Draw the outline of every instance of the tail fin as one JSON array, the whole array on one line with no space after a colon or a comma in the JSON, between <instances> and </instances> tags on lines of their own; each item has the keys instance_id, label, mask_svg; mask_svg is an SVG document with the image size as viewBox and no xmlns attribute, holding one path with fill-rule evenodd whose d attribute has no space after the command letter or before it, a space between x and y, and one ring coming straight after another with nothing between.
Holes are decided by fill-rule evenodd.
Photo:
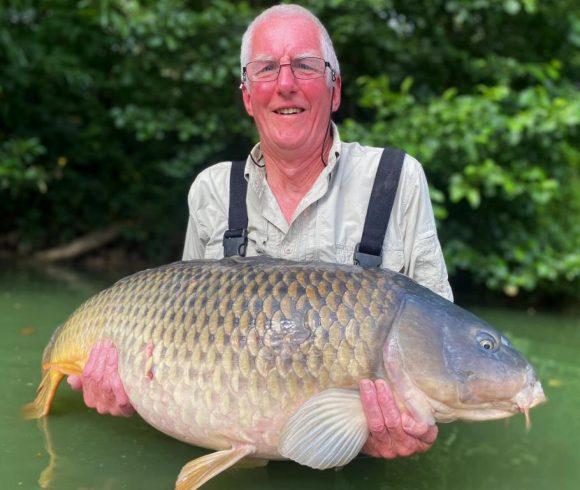
<instances>
[{"instance_id":1,"label":"tail fin","mask_svg":"<svg viewBox=\"0 0 580 490\"><path fill-rule=\"evenodd\" d=\"M65 374L49 368L45 372L39 386L35 400L22 408L22 414L25 419L34 419L42 417L48 414L52 400L55 394L57 388L64 375Z\"/></svg>"},{"instance_id":2,"label":"tail fin","mask_svg":"<svg viewBox=\"0 0 580 490\"><path fill-rule=\"evenodd\" d=\"M82 374L82 370L76 363L66 362L60 363L48 363L44 368L44 373L40 384L38 388L36 397L34 401L26 405L22 409L22 414L25 419L36 419L44 416L49 413L51 403L53 399L59 384L64 376L72 374L78 375Z\"/></svg>"}]
</instances>

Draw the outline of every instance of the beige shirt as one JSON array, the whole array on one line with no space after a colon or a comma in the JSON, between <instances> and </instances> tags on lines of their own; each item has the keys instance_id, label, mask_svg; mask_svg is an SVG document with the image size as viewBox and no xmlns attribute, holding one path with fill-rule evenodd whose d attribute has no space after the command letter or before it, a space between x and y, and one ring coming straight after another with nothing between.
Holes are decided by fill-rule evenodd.
<instances>
[{"instance_id":1,"label":"beige shirt","mask_svg":"<svg viewBox=\"0 0 580 490\"><path fill-rule=\"evenodd\" d=\"M327 164L297 208L290 224L286 221L275 197L268 186L265 169L254 164L248 155L245 167L245 176L248 182L246 202L248 214L248 239L247 256L262 255L302 261L324 261L352 265L355 247L360 241L374 179L382 149L341 142L337 128L333 126L333 142ZM383 246L382 267L401 272L449 300L453 300L441 247L438 238L426 178L420 163L406 154ZM183 259L223 258L223 236L228 227L230 162L221 162L202 171L192 184L188 197L189 217ZM250 153L256 162L264 164L258 143Z\"/></svg>"}]
</instances>

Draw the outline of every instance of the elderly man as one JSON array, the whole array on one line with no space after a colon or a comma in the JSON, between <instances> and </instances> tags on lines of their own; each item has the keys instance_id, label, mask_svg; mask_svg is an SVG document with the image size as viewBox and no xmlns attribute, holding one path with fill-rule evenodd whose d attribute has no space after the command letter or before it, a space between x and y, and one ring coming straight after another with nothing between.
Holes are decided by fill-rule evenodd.
<instances>
[{"instance_id":1,"label":"elderly man","mask_svg":"<svg viewBox=\"0 0 580 490\"><path fill-rule=\"evenodd\" d=\"M312 260L380 266L404 273L448 299L452 296L438 239L425 176L419 163L405 153L341 142L337 129L331 122L331 114L339 108L341 96L341 80L338 62L328 33L319 20L304 8L294 5L280 5L266 10L251 23L243 37L241 55L242 78L241 91L246 111L255 121L261 139L244 162L220 162L201 172L191 187L189 195L189 219L183 259L221 258L225 255L266 255L296 260ZM371 435L362 451L373 456L390 458L426 451L436 439L437 428L424 425L398 409L388 385L384 380L363 380L360 385L361 396ZM130 415L132 409L116 374L116 353L113 345L99 345L92 352L82 377L69 380L73 387L83 388L86 403L104 413Z\"/></svg>"}]
</instances>

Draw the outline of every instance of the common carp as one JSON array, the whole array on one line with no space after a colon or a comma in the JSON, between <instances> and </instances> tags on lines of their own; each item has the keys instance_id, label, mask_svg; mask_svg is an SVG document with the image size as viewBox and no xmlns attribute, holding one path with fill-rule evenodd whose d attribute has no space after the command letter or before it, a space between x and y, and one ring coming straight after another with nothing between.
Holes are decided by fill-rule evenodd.
<instances>
[{"instance_id":1,"label":"common carp","mask_svg":"<svg viewBox=\"0 0 580 490\"><path fill-rule=\"evenodd\" d=\"M361 449L369 435L357 385L362 378L387 379L400 406L419 420L430 423L459 419L485 420L505 417L528 410L546 399L532 367L505 337L478 318L400 274L386 270L322 263L299 263L261 257L181 262L143 271L123 279L85 302L53 335L44 352L42 362L43 375L35 401L23 408L27 418L46 416L60 380L66 375L81 374L92 346L105 339L114 343L119 353L119 373L130 401L142 418L161 431L189 444L219 450L186 464L178 477L176 489L196 488L245 457L290 460L319 469L341 466L352 460Z\"/></svg>"}]
</instances>

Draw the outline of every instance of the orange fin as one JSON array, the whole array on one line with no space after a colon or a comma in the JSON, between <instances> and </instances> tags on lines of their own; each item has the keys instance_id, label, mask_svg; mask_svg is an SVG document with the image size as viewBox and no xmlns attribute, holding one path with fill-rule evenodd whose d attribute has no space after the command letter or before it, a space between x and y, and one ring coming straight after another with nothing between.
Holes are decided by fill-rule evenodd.
<instances>
[{"instance_id":1,"label":"orange fin","mask_svg":"<svg viewBox=\"0 0 580 490\"><path fill-rule=\"evenodd\" d=\"M80 376L82 373L82 369L77 362L64 361L60 362L49 362L44 365L42 369L52 369L60 372L64 375L75 375Z\"/></svg>"},{"instance_id":2,"label":"orange fin","mask_svg":"<svg viewBox=\"0 0 580 490\"><path fill-rule=\"evenodd\" d=\"M34 401L26 405L22 409L22 414L25 419L34 419L42 417L48 414L53 399L59 384L64 376L73 374L78 375L82 375L82 370L77 364L69 362L61 363L46 363L45 370L41 382L38 388L36 397Z\"/></svg>"},{"instance_id":3,"label":"orange fin","mask_svg":"<svg viewBox=\"0 0 580 490\"><path fill-rule=\"evenodd\" d=\"M255 447L248 444L227 450L218 451L196 459L186 464L182 469L177 479L175 489L178 490L192 490L196 489L218 474L230 467L243 458L255 452Z\"/></svg>"}]
</instances>

